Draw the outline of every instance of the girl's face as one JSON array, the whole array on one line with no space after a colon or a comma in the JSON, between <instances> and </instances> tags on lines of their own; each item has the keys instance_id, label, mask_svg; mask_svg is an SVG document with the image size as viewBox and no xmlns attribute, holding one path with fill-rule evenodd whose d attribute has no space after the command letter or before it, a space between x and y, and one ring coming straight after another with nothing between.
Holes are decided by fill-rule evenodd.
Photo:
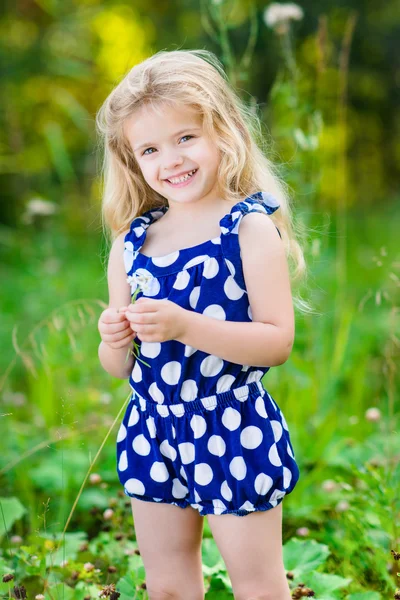
<instances>
[{"instance_id":1,"label":"girl's face","mask_svg":"<svg viewBox=\"0 0 400 600\"><path fill-rule=\"evenodd\" d=\"M217 173L220 160L219 149L203 130L201 117L194 109L183 106L178 109L164 104L159 111L145 105L137 110L125 123L125 133L145 180L151 188L170 201L180 203L189 203L204 199L212 200L218 198L218 190Z\"/></svg>"}]
</instances>

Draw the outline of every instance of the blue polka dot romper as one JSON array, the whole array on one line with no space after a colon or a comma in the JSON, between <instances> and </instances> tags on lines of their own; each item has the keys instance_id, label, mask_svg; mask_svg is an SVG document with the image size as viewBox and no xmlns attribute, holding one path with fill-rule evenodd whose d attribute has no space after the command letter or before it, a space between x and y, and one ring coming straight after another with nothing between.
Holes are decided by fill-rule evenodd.
<instances>
[{"instance_id":1,"label":"blue polka dot romper","mask_svg":"<svg viewBox=\"0 0 400 600\"><path fill-rule=\"evenodd\" d=\"M117 435L117 473L126 495L146 501L168 503L184 508L190 505L201 514L233 514L241 516L275 507L293 490L300 476L285 417L274 400L260 382L269 369L233 363L175 340L163 342L142 342L136 338L141 350L129 378L132 394ZM145 240L147 228L168 210L168 206L150 210L133 220L125 239L124 262L132 294L139 285L138 298L142 296L169 300L185 308L217 319L249 323L252 318L242 267L238 233L241 219L250 212L272 213L280 207L272 195L260 191L234 205L220 221L220 236L195 246L179 250L164 256L149 257L139 252Z\"/></svg>"}]
</instances>

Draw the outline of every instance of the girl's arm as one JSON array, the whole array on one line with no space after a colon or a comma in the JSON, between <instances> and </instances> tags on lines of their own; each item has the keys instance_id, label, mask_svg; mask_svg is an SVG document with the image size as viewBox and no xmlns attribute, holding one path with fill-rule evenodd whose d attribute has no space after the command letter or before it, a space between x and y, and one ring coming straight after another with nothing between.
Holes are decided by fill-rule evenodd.
<instances>
[{"instance_id":1,"label":"girl's arm","mask_svg":"<svg viewBox=\"0 0 400 600\"><path fill-rule=\"evenodd\" d=\"M108 265L109 308L118 309L124 306L129 306L131 299L131 290L129 285L126 281L127 278L123 262L124 240L126 232L122 232L115 240L111 248ZM101 340L98 351L98 355L102 366L108 373L117 378L124 379L129 378L131 372L136 358L129 352L132 345L131 340L128 345L120 348L113 348Z\"/></svg>"},{"instance_id":2,"label":"girl's arm","mask_svg":"<svg viewBox=\"0 0 400 600\"><path fill-rule=\"evenodd\" d=\"M178 337L178 341L231 362L254 366L276 366L284 363L290 355L294 340L295 322L288 267L284 247L273 222L268 216L258 213L250 213L243 218L239 228L239 239L245 283L252 312L252 322L238 322L218 320L186 309L182 316L183 320L182 334Z\"/></svg>"}]
</instances>

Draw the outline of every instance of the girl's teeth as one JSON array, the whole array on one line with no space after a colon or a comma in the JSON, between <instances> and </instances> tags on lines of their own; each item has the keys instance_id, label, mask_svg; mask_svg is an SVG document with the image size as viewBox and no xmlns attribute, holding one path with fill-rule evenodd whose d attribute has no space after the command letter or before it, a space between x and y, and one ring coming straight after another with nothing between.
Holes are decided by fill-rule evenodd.
<instances>
[{"instance_id":1,"label":"girl's teeth","mask_svg":"<svg viewBox=\"0 0 400 600\"><path fill-rule=\"evenodd\" d=\"M169 179L167 180L174 184L180 183L185 181L191 177L194 174L195 170L193 170L186 175L184 176L179 178Z\"/></svg>"}]
</instances>

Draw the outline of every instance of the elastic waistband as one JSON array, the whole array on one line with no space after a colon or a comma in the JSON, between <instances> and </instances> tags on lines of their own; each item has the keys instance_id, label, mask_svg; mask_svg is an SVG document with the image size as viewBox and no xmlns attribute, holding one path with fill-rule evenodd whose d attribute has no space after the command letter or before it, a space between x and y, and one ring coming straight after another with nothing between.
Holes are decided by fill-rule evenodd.
<instances>
[{"instance_id":1,"label":"elastic waistband","mask_svg":"<svg viewBox=\"0 0 400 600\"><path fill-rule=\"evenodd\" d=\"M258 392L263 395L266 391L260 381L255 381L248 384L209 396L191 401L180 403L159 403L153 400L145 399L132 388L132 394L131 399L138 407L142 411L147 411L152 414L157 414L161 416L166 417L173 415L177 417L181 417L185 414L207 410L213 410L217 405L222 406L233 401L246 401L252 395Z\"/></svg>"}]
</instances>

